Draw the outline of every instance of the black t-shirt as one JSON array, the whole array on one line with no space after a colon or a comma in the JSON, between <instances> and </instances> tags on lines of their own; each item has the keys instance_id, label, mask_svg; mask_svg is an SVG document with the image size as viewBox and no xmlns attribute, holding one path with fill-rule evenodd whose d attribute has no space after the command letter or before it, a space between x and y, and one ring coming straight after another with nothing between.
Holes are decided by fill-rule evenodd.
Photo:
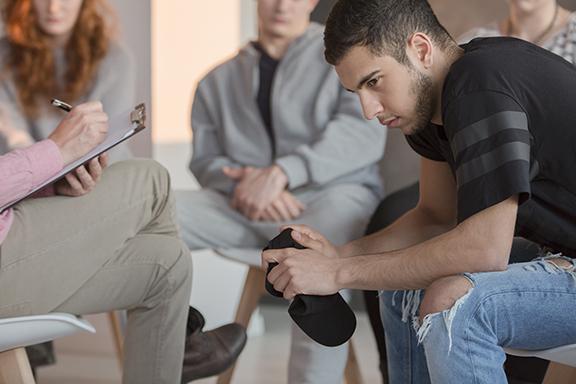
<instances>
[{"instance_id":1,"label":"black t-shirt","mask_svg":"<svg viewBox=\"0 0 576 384\"><path fill-rule=\"evenodd\" d=\"M474 40L463 46L465 54L453 64L446 78L442 94L442 110L443 126L431 126L413 135L407 136L408 144L421 155L432 160L448 162L455 177L458 190L458 223L471 216L514 195L519 195L520 206L517 219L516 234L571 256L576 256L576 173L572 167L576 162L576 67L560 57L534 45L514 38L485 38Z\"/></svg>"},{"instance_id":2,"label":"black t-shirt","mask_svg":"<svg viewBox=\"0 0 576 384\"><path fill-rule=\"evenodd\" d=\"M253 42L254 46L261 54L259 65L259 87L257 97L257 102L264 125L266 127L272 146L273 156L275 152L275 139L272 122L271 100L272 98L272 86L279 60L272 58L257 42Z\"/></svg>"}]
</instances>

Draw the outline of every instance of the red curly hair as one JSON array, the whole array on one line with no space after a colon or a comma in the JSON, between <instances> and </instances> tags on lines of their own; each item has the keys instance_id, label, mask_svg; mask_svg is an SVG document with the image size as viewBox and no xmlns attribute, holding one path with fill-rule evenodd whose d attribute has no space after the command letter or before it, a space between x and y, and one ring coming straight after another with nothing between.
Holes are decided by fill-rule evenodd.
<instances>
[{"instance_id":1,"label":"red curly hair","mask_svg":"<svg viewBox=\"0 0 576 384\"><path fill-rule=\"evenodd\" d=\"M24 113L31 118L37 117L39 104L53 97L73 102L79 99L92 85L100 63L107 54L113 34L114 27L108 20L115 20L111 10L105 0L84 0L71 36L64 50L64 57L67 65L62 84L58 84L53 49L50 45L50 37L41 30L37 22L32 0L3 0L2 14L9 46L9 50L5 69L11 74L18 92L19 102Z\"/></svg>"}]
</instances>

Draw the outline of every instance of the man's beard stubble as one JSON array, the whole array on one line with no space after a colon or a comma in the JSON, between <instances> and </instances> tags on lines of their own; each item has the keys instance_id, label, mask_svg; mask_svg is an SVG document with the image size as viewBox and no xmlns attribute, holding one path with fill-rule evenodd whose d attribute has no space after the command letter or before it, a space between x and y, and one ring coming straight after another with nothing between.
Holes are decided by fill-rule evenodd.
<instances>
[{"instance_id":1,"label":"man's beard stubble","mask_svg":"<svg viewBox=\"0 0 576 384\"><path fill-rule=\"evenodd\" d=\"M414 113L415 119L410 130L407 134L411 135L419 132L429 126L434 113L433 108L435 104L435 96L433 90L433 84L432 80L429 76L425 75L413 68L412 71L413 75L413 79L411 87L411 91L416 97L416 105Z\"/></svg>"}]
</instances>

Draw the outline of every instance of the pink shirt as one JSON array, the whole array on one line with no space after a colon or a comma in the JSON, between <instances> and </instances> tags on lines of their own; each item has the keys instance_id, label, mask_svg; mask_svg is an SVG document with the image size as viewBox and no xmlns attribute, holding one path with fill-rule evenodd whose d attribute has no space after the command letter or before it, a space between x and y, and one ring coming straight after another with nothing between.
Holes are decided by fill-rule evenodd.
<instances>
[{"instance_id":1,"label":"pink shirt","mask_svg":"<svg viewBox=\"0 0 576 384\"><path fill-rule=\"evenodd\" d=\"M19 197L23 196L39 184L62 169L63 165L62 155L54 142L50 140L43 140L27 148L12 151L4 155L0 156L0 206L10 202ZM13 213L11 208L0 214L0 245L6 237L13 219Z\"/></svg>"}]
</instances>

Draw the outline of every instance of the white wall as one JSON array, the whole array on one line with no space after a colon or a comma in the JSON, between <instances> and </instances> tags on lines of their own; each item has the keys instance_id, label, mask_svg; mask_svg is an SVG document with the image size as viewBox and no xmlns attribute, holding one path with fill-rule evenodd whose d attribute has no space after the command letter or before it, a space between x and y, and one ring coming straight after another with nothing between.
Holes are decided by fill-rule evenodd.
<instances>
[{"instance_id":1,"label":"white wall","mask_svg":"<svg viewBox=\"0 0 576 384\"><path fill-rule=\"evenodd\" d=\"M121 38L133 53L136 65L135 69L137 81L136 100L145 102L148 108L148 131L144 131L130 140L130 145L133 151L136 156L149 157L152 155L151 134L153 128L151 116L152 111L151 98L151 7L150 0L109 0L110 4L117 10L119 18L120 26Z\"/></svg>"},{"instance_id":2,"label":"white wall","mask_svg":"<svg viewBox=\"0 0 576 384\"><path fill-rule=\"evenodd\" d=\"M155 143L168 143L189 142L191 138L190 123L190 110L193 92L198 81L213 65L236 53L240 39L240 0L201 1L171 0L152 0L152 50L153 124L154 128L153 139Z\"/></svg>"}]
</instances>

